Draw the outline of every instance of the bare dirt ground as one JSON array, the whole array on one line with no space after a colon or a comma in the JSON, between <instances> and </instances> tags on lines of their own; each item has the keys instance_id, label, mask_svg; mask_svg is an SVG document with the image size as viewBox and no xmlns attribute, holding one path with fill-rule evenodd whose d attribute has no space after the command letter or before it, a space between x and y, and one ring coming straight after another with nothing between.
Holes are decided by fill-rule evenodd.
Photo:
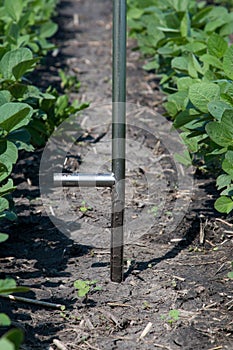
<instances>
[{"instance_id":1,"label":"bare dirt ground","mask_svg":"<svg viewBox=\"0 0 233 350\"><path fill-rule=\"evenodd\" d=\"M100 227L108 238L109 217L105 209L109 204L109 192L97 192L104 210L92 208L85 213L81 209L81 195L67 190L66 197L71 199L73 216L76 215L75 228L79 234L65 234L54 225L53 212L49 216L42 205L39 187L39 166L43 149L31 154L23 154L14 171L14 178L17 188L15 198L19 221L13 224L6 223L4 230L10 233L10 239L0 246L1 278L12 276L17 279L18 284L29 286L31 291L23 296L29 298L67 306L64 311L23 302L0 299L1 312L7 312L13 321L13 325L24 329L25 335L23 350L130 349L208 350L233 349L233 325L232 316L233 304L232 281L227 278L227 273L231 270L233 227L233 218L220 216L212 208L216 196L212 179L196 173L194 177L194 190L189 196L189 202L182 202L186 213L180 223L171 231L164 229L172 223L179 197L186 197L176 188L177 176L171 170L175 165L163 155L166 154L165 140L160 140L155 136L158 123L155 118L162 112L161 104L163 97L158 88L156 76L145 73L141 68L143 61L137 51L132 50L134 43L129 39L128 56L128 76L127 85L128 101L137 106L146 106L152 114L135 114L140 120L139 127L132 126L134 115L130 114L130 125L128 129L130 159L127 169L131 192L127 193L127 215L132 219L139 218L139 229L147 225L150 216L146 215L159 207L158 202L146 203L145 174L154 171L155 197L161 195L160 184L166 193L166 205L146 234L137 235L131 242L125 241L125 278L122 284L112 283L109 278L109 248L104 240L99 244L93 244L87 229L89 224L96 233ZM56 57L50 56L45 67L41 67L42 86L60 83L57 72L60 67L68 67L71 74L77 74L82 84L80 93L70 96L102 106L111 102L111 0L78 0L73 1L61 1L58 19L60 30L55 40L60 50ZM84 129L83 139L74 146L77 157L72 159L72 152L65 167L67 171L77 169L86 156L95 166L98 153L101 157L108 149L109 130L105 130L103 142L90 143L99 136L99 129L92 128L92 118L79 117ZM101 289L90 293L88 299L78 298L73 284L76 279L96 280ZM135 152L137 144L143 145ZM139 152L146 150L143 158Z\"/></svg>"}]
</instances>

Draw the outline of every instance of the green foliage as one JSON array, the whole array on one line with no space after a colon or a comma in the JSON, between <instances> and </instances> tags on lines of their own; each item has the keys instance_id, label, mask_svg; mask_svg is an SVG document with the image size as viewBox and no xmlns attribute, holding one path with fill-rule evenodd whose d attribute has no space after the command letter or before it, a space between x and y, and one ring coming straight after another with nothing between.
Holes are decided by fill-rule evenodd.
<instances>
[{"instance_id":1,"label":"green foliage","mask_svg":"<svg viewBox=\"0 0 233 350\"><path fill-rule=\"evenodd\" d=\"M192 162L206 171L211 171L218 176L216 182L221 197L215 203L215 208L222 213L230 213L233 209L233 120L233 45L229 45L229 35L233 33L233 12L229 12L226 7L221 6L207 5L205 1L199 2L192 0L188 1L148 0L145 4L139 1L128 0L128 17L130 29L130 35L137 38L138 46L149 62L143 67L148 70L155 70L161 78L160 82L162 90L167 94L167 100L164 105L168 116L173 119L174 126L181 131L181 136L189 151L182 155L176 155L176 158L186 165L190 165Z\"/></svg>"},{"instance_id":2,"label":"green foliage","mask_svg":"<svg viewBox=\"0 0 233 350\"><path fill-rule=\"evenodd\" d=\"M57 0L4 0L0 1L0 83L0 201L0 219L16 220L16 216L12 205L11 194L15 188L11 179L9 179L12 169L18 158L19 150L31 151L37 146L43 146L56 127L69 116L76 113L87 106L87 104L76 101L71 104L66 94L61 95L53 88L49 87L44 93L36 86L32 85L27 76L34 70L41 57L54 47L48 40L57 30L57 25L51 21L51 17L54 13ZM71 78L61 75L63 87L71 89L73 83L77 91L79 84L77 78ZM0 242L6 238L3 233L0 237Z\"/></svg>"},{"instance_id":3,"label":"green foliage","mask_svg":"<svg viewBox=\"0 0 233 350\"><path fill-rule=\"evenodd\" d=\"M164 320L171 325L175 322L177 322L179 320L180 316L180 311L176 309L171 309L168 314L169 315L162 315L161 318L162 319Z\"/></svg>"},{"instance_id":4,"label":"green foliage","mask_svg":"<svg viewBox=\"0 0 233 350\"><path fill-rule=\"evenodd\" d=\"M228 272L227 277L231 279L233 279L233 262L232 260L231 265L232 271Z\"/></svg>"},{"instance_id":5,"label":"green foliage","mask_svg":"<svg viewBox=\"0 0 233 350\"><path fill-rule=\"evenodd\" d=\"M87 299L90 292L92 292L96 291L101 290L101 287L97 285L98 280L77 280L74 282L74 286L77 291L77 294L79 298L85 297L85 299Z\"/></svg>"},{"instance_id":6,"label":"green foliage","mask_svg":"<svg viewBox=\"0 0 233 350\"><path fill-rule=\"evenodd\" d=\"M18 350L23 341L23 334L21 330L17 329L11 329L11 330L4 334L0 339L0 350ZM11 279L12 278L8 278L4 280L0 280L0 294L4 295L13 293L18 292L25 292L29 290L28 288L24 287L17 287L16 284L15 280ZM0 313L0 326L10 326L11 324L11 320L6 314Z\"/></svg>"}]
</instances>

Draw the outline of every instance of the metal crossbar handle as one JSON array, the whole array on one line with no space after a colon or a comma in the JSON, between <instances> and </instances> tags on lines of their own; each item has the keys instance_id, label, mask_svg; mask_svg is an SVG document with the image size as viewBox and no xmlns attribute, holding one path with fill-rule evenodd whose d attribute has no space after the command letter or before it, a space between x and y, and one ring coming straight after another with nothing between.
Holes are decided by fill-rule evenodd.
<instances>
[{"instance_id":1,"label":"metal crossbar handle","mask_svg":"<svg viewBox=\"0 0 233 350\"><path fill-rule=\"evenodd\" d=\"M123 278L123 252L124 242L123 238L124 234L124 217L125 195L125 147L126 113L125 109L126 95L126 0L113 0L113 52L112 75L112 165L112 174L83 174L79 173L67 174L54 174L54 181L56 185L61 185L71 187L77 186L81 187L112 187L112 205L111 228L111 280L114 282L122 282Z\"/></svg>"},{"instance_id":2,"label":"metal crossbar handle","mask_svg":"<svg viewBox=\"0 0 233 350\"><path fill-rule=\"evenodd\" d=\"M115 178L113 173L105 174L95 174L73 173L68 174L64 173L64 174L59 173L55 173L53 178L54 182L55 185L59 186L61 185L67 187L112 187L115 183Z\"/></svg>"}]
</instances>

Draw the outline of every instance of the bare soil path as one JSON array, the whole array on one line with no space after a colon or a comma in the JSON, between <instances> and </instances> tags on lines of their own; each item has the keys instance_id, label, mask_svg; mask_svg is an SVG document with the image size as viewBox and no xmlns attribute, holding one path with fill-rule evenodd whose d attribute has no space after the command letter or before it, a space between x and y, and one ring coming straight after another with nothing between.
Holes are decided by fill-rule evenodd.
<instances>
[{"instance_id":1,"label":"bare soil path","mask_svg":"<svg viewBox=\"0 0 233 350\"><path fill-rule=\"evenodd\" d=\"M226 277L231 268L232 254L233 219L220 216L212 210L215 196L212 180L196 174L194 190L185 209L185 218L171 231L164 228L172 224L172 217L176 215L175 203L179 203L179 196L187 198L174 187L178 177L172 174L172 162L166 162L164 142L155 137L159 114L162 110L161 104L162 96L158 89L156 77L143 72L141 59L138 52L132 50L134 43L129 39L128 58L128 101L135 105L147 107L146 117L140 106L138 112L129 113L129 149L128 176L132 191L127 193L127 215L133 220L139 217L139 227L146 226L160 204L146 202L145 187L145 173L155 172L152 188L158 198L160 184L166 193L166 207L145 235L139 235L125 246L125 281L119 285L109 281L109 249L107 242L109 231L109 217L105 209L109 204L109 192L98 192L103 211L93 208L84 214L80 209L81 196L67 192L75 208L72 213L77 217L76 225L77 235L69 234L65 235L63 230L58 230L45 211L39 196L38 175L42 149L30 155L25 154L15 168L14 178L17 184L16 203L19 219L17 223L5 225L12 238L0 246L1 278L8 276L16 277L18 284L29 286L31 290L25 297L66 305L66 310L62 311L31 304L0 299L0 312L7 312L13 320L15 326L23 327L25 334L24 350L89 349L110 350L119 349L221 350L233 350L233 304L232 281ZM57 56L48 58L46 69L41 69L42 85L59 83L57 71L61 67L68 66L70 72L78 75L82 84L80 93L70 97L89 101L98 106L106 106L106 113L97 123L105 123L110 114L109 105L111 101L111 0L74 0L61 2L58 19L60 30L55 40L60 48ZM86 134L85 139L73 147L82 159L88 154L92 163L96 165L97 158L109 151L109 129L105 134L101 143L92 144L86 142L88 138L94 140L99 134L99 130L92 128L93 119L84 116L79 118ZM78 298L72 283L77 279L96 280L102 290L90 292L87 300ZM90 234L85 235L88 225L105 232L107 239L99 244L91 245ZM79 162L68 161L71 170L79 166ZM135 116L139 119L136 127L131 125ZM143 162L140 153L147 149ZM135 151L137 144L142 145ZM160 168L164 173L159 176Z\"/></svg>"}]
</instances>

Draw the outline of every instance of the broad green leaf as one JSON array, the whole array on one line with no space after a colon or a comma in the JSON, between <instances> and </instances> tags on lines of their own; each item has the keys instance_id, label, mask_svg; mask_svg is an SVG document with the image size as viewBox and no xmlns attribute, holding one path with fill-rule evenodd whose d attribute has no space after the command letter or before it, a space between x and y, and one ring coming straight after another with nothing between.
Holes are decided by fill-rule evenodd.
<instances>
[{"instance_id":1,"label":"broad green leaf","mask_svg":"<svg viewBox=\"0 0 233 350\"><path fill-rule=\"evenodd\" d=\"M4 7L7 13L11 18L17 22L20 18L22 13L23 7L23 0L5 0L4 3Z\"/></svg>"},{"instance_id":2,"label":"broad green leaf","mask_svg":"<svg viewBox=\"0 0 233 350\"><path fill-rule=\"evenodd\" d=\"M7 278L3 280L1 278L0 283L0 294L9 294L17 292L25 292L29 291L29 288L27 287L17 287L16 284L15 280L11 278Z\"/></svg>"},{"instance_id":3,"label":"broad green leaf","mask_svg":"<svg viewBox=\"0 0 233 350\"><path fill-rule=\"evenodd\" d=\"M216 57L209 54L205 54L200 57L200 59L201 61L209 65L215 67L213 68L217 68L221 70L223 67L222 62Z\"/></svg>"},{"instance_id":4,"label":"broad green leaf","mask_svg":"<svg viewBox=\"0 0 233 350\"><path fill-rule=\"evenodd\" d=\"M175 128L179 128L183 126L191 121L195 118L193 115L190 115L188 110L187 110L180 112L176 117L174 123Z\"/></svg>"},{"instance_id":5,"label":"broad green leaf","mask_svg":"<svg viewBox=\"0 0 233 350\"><path fill-rule=\"evenodd\" d=\"M208 110L212 116L218 120L221 120L223 113L224 115L225 110L230 109L231 107L230 105L224 102L220 101L212 101L207 104Z\"/></svg>"},{"instance_id":6,"label":"broad green leaf","mask_svg":"<svg viewBox=\"0 0 233 350\"><path fill-rule=\"evenodd\" d=\"M188 58L186 57L177 57L173 59L171 63L172 68L175 69L182 71L187 71L188 69Z\"/></svg>"},{"instance_id":7,"label":"broad green leaf","mask_svg":"<svg viewBox=\"0 0 233 350\"><path fill-rule=\"evenodd\" d=\"M227 159L232 165L233 167L233 151L232 150L228 150L225 154L225 159Z\"/></svg>"},{"instance_id":8,"label":"broad green leaf","mask_svg":"<svg viewBox=\"0 0 233 350\"><path fill-rule=\"evenodd\" d=\"M228 187L219 194L222 196L233 196L233 185L228 185L230 186L226 186Z\"/></svg>"},{"instance_id":9,"label":"broad green leaf","mask_svg":"<svg viewBox=\"0 0 233 350\"><path fill-rule=\"evenodd\" d=\"M185 37L189 37L191 34L191 25L189 13L190 12L186 11L182 19L180 24L180 28L181 36L187 38Z\"/></svg>"},{"instance_id":10,"label":"broad green leaf","mask_svg":"<svg viewBox=\"0 0 233 350\"><path fill-rule=\"evenodd\" d=\"M40 27L40 37L44 38L48 38L54 35L56 32L58 28L58 25L56 23L49 21L47 22Z\"/></svg>"},{"instance_id":11,"label":"broad green leaf","mask_svg":"<svg viewBox=\"0 0 233 350\"><path fill-rule=\"evenodd\" d=\"M3 337L1 338L0 339L0 349L3 350L15 350L15 347L13 343L8 340L4 337Z\"/></svg>"},{"instance_id":12,"label":"broad green leaf","mask_svg":"<svg viewBox=\"0 0 233 350\"><path fill-rule=\"evenodd\" d=\"M223 174L219 176L218 177L216 181L217 189L219 190L227 186L231 183L231 179L232 180L230 175L224 174Z\"/></svg>"},{"instance_id":13,"label":"broad green leaf","mask_svg":"<svg viewBox=\"0 0 233 350\"><path fill-rule=\"evenodd\" d=\"M76 280L74 283L74 287L77 289L81 289L85 288L88 283L86 282L88 281L80 280Z\"/></svg>"},{"instance_id":14,"label":"broad green leaf","mask_svg":"<svg viewBox=\"0 0 233 350\"><path fill-rule=\"evenodd\" d=\"M175 160L186 166L187 166L187 167L192 165L192 160L188 151L187 150L182 153L184 154L179 154L175 153L174 156Z\"/></svg>"},{"instance_id":15,"label":"broad green leaf","mask_svg":"<svg viewBox=\"0 0 233 350\"><path fill-rule=\"evenodd\" d=\"M3 181L8 175L8 169L5 164L4 164L0 162L0 181Z\"/></svg>"},{"instance_id":16,"label":"broad green leaf","mask_svg":"<svg viewBox=\"0 0 233 350\"><path fill-rule=\"evenodd\" d=\"M128 18L139 19L142 15L144 13L144 9L140 9L135 7L136 8L130 8L127 13Z\"/></svg>"},{"instance_id":17,"label":"broad green leaf","mask_svg":"<svg viewBox=\"0 0 233 350\"><path fill-rule=\"evenodd\" d=\"M209 54L218 58L222 58L224 55L228 47L228 46L227 42L223 39L223 37L216 33L212 33L207 42L207 46Z\"/></svg>"},{"instance_id":18,"label":"broad green leaf","mask_svg":"<svg viewBox=\"0 0 233 350\"><path fill-rule=\"evenodd\" d=\"M0 136L0 154L2 154L6 151L7 147L7 144L6 135L2 136L4 135Z\"/></svg>"},{"instance_id":19,"label":"broad green leaf","mask_svg":"<svg viewBox=\"0 0 233 350\"><path fill-rule=\"evenodd\" d=\"M24 336L22 330L14 328L15 329L12 329L5 334L4 337L5 338L10 341L10 342L14 344L14 350L19 350L22 343L24 339Z\"/></svg>"},{"instance_id":20,"label":"broad green leaf","mask_svg":"<svg viewBox=\"0 0 233 350\"><path fill-rule=\"evenodd\" d=\"M9 326L11 325L11 321L9 317L5 314L4 313L0 313L0 326Z\"/></svg>"},{"instance_id":21,"label":"broad green leaf","mask_svg":"<svg viewBox=\"0 0 233 350\"><path fill-rule=\"evenodd\" d=\"M225 24L225 19L223 18L220 18L216 19L207 23L204 29L205 31L205 32L209 33L213 32L218 28Z\"/></svg>"},{"instance_id":22,"label":"broad green leaf","mask_svg":"<svg viewBox=\"0 0 233 350\"><path fill-rule=\"evenodd\" d=\"M33 56L31 51L27 48L17 48L19 49L12 50L7 52L2 58L0 62L0 71L5 79L14 79L13 72L13 68L24 61L27 61L33 59Z\"/></svg>"},{"instance_id":23,"label":"broad green leaf","mask_svg":"<svg viewBox=\"0 0 233 350\"><path fill-rule=\"evenodd\" d=\"M233 271L229 271L231 272L228 272L227 277L231 279L233 279Z\"/></svg>"},{"instance_id":24,"label":"broad green leaf","mask_svg":"<svg viewBox=\"0 0 233 350\"><path fill-rule=\"evenodd\" d=\"M41 59L39 58L33 58L35 59L31 59L23 61L19 63L15 66L13 67L12 71L15 78L17 80L21 79L23 75L27 72L31 71L35 66L35 63L39 61Z\"/></svg>"},{"instance_id":25,"label":"broad green leaf","mask_svg":"<svg viewBox=\"0 0 233 350\"><path fill-rule=\"evenodd\" d=\"M81 289L78 289L78 292L77 293L79 297L83 297L87 295L88 294L90 290L90 286L86 286Z\"/></svg>"},{"instance_id":26,"label":"broad green leaf","mask_svg":"<svg viewBox=\"0 0 233 350\"><path fill-rule=\"evenodd\" d=\"M12 142L8 141L7 142L7 148L5 152L1 154L0 155L0 165L3 164L5 169L1 168L3 170L2 172L0 171L0 182L4 180L10 173L12 169L12 165L16 163L18 156L18 152L17 148Z\"/></svg>"},{"instance_id":27,"label":"broad green leaf","mask_svg":"<svg viewBox=\"0 0 233 350\"><path fill-rule=\"evenodd\" d=\"M4 212L4 214L0 215L0 217L4 217L6 219L10 221L16 221L17 219L17 215L12 211L7 210L7 211Z\"/></svg>"},{"instance_id":28,"label":"broad green leaf","mask_svg":"<svg viewBox=\"0 0 233 350\"><path fill-rule=\"evenodd\" d=\"M221 155L227 152L227 148L225 147L223 148L217 148L212 151L207 154L209 155Z\"/></svg>"},{"instance_id":29,"label":"broad green leaf","mask_svg":"<svg viewBox=\"0 0 233 350\"><path fill-rule=\"evenodd\" d=\"M4 105L0 106L0 127L8 132L14 131L15 130L29 123L31 115L32 115L32 108L28 104L22 103L12 102L8 102L10 103L5 103Z\"/></svg>"},{"instance_id":30,"label":"broad green leaf","mask_svg":"<svg viewBox=\"0 0 233 350\"><path fill-rule=\"evenodd\" d=\"M233 46L230 46L227 50L223 58L223 67L224 71L228 78L229 77L232 81L233 79Z\"/></svg>"},{"instance_id":31,"label":"broad green leaf","mask_svg":"<svg viewBox=\"0 0 233 350\"><path fill-rule=\"evenodd\" d=\"M217 144L223 147L226 147L233 146L233 129L232 131L227 128L223 123L217 122L209 122L206 126L206 131L211 140L212 140Z\"/></svg>"},{"instance_id":32,"label":"broad green leaf","mask_svg":"<svg viewBox=\"0 0 233 350\"><path fill-rule=\"evenodd\" d=\"M194 53L198 53L206 50L206 44L202 42L198 42L194 41L195 42L191 42L185 45L185 49L190 52Z\"/></svg>"},{"instance_id":33,"label":"broad green leaf","mask_svg":"<svg viewBox=\"0 0 233 350\"><path fill-rule=\"evenodd\" d=\"M2 197L0 197L0 213L9 208L9 203L7 199Z\"/></svg>"},{"instance_id":34,"label":"broad green leaf","mask_svg":"<svg viewBox=\"0 0 233 350\"><path fill-rule=\"evenodd\" d=\"M233 209L233 202L231 198L224 196L222 196L216 200L214 206L216 210L222 213L226 213L229 214Z\"/></svg>"},{"instance_id":35,"label":"broad green leaf","mask_svg":"<svg viewBox=\"0 0 233 350\"><path fill-rule=\"evenodd\" d=\"M198 73L199 73L203 74L203 70L201 66L195 56L196 55L190 54L188 60L188 71L189 75L193 78L198 78Z\"/></svg>"},{"instance_id":36,"label":"broad green leaf","mask_svg":"<svg viewBox=\"0 0 233 350\"><path fill-rule=\"evenodd\" d=\"M8 289L12 290L16 288L16 284L15 280L11 278L6 278L8 279L0 279L0 293L3 294L5 290L10 290Z\"/></svg>"},{"instance_id":37,"label":"broad green leaf","mask_svg":"<svg viewBox=\"0 0 233 350\"><path fill-rule=\"evenodd\" d=\"M9 235L5 233L0 233L0 243L2 243L6 241L9 237Z\"/></svg>"},{"instance_id":38,"label":"broad green leaf","mask_svg":"<svg viewBox=\"0 0 233 350\"><path fill-rule=\"evenodd\" d=\"M34 150L34 147L30 144L31 136L29 132L25 129L21 128L10 133L7 137L8 140L14 142L18 149L19 150L23 149L29 152Z\"/></svg>"},{"instance_id":39,"label":"broad green leaf","mask_svg":"<svg viewBox=\"0 0 233 350\"><path fill-rule=\"evenodd\" d=\"M233 180L233 164L229 161L226 159L224 159L222 163L222 168L226 173L230 175Z\"/></svg>"},{"instance_id":40,"label":"broad green leaf","mask_svg":"<svg viewBox=\"0 0 233 350\"><path fill-rule=\"evenodd\" d=\"M208 83L200 82L202 83L197 83L190 86L189 92L189 96L190 100L195 107L199 110L205 113L209 112L208 111L208 103L211 101L218 100L220 96L220 90L219 86L213 83Z\"/></svg>"},{"instance_id":41,"label":"broad green leaf","mask_svg":"<svg viewBox=\"0 0 233 350\"><path fill-rule=\"evenodd\" d=\"M172 7L178 12L183 12L187 10L188 9L189 1L191 0L167 0L171 7Z\"/></svg>"},{"instance_id":42,"label":"broad green leaf","mask_svg":"<svg viewBox=\"0 0 233 350\"><path fill-rule=\"evenodd\" d=\"M154 61L151 61L144 65L143 68L144 69L148 71L158 69L159 67L159 62L158 64L157 60L152 60Z\"/></svg>"},{"instance_id":43,"label":"broad green leaf","mask_svg":"<svg viewBox=\"0 0 233 350\"><path fill-rule=\"evenodd\" d=\"M0 196L4 196L10 193L16 189L17 188L13 185L13 181L12 179L8 179L8 182L6 184L1 186L0 189Z\"/></svg>"},{"instance_id":44,"label":"broad green leaf","mask_svg":"<svg viewBox=\"0 0 233 350\"><path fill-rule=\"evenodd\" d=\"M0 106L8 102L10 102L11 98L11 95L9 91L7 90L3 90L1 91L0 92Z\"/></svg>"}]
</instances>

